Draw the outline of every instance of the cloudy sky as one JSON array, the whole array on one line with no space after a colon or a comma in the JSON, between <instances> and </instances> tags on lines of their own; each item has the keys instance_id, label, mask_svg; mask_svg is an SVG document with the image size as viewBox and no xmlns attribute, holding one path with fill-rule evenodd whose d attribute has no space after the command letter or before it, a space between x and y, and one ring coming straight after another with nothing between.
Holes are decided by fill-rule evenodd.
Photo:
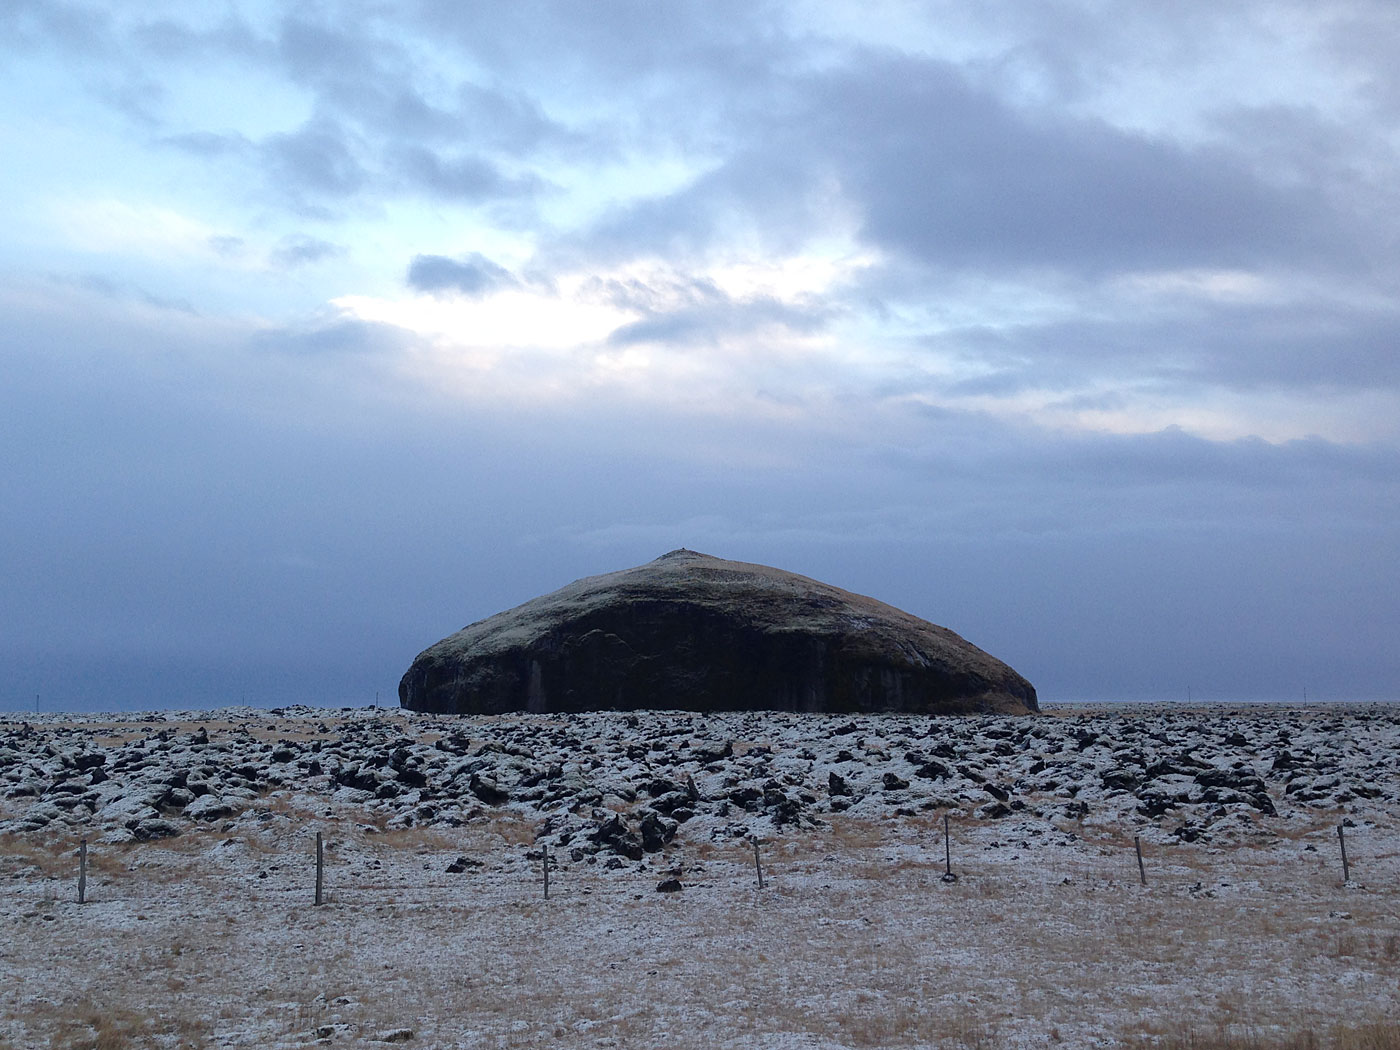
<instances>
[{"instance_id":1,"label":"cloudy sky","mask_svg":"<svg viewBox=\"0 0 1400 1050\"><path fill-rule=\"evenodd\" d=\"M580 577L644 562L678 546L779 566L881 598L954 629L1027 675L1048 698L1397 698L1400 689L1400 9L1391 0L842 2L565 3L5 0L0 18L0 707L78 708L388 701L416 652L467 623Z\"/></svg>"}]
</instances>

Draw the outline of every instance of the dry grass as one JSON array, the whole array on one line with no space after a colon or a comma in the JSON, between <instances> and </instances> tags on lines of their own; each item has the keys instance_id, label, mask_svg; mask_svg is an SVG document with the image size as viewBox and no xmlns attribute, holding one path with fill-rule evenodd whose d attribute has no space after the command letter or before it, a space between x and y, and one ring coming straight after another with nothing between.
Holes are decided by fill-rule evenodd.
<instances>
[{"instance_id":1,"label":"dry grass","mask_svg":"<svg viewBox=\"0 0 1400 1050\"><path fill-rule=\"evenodd\" d=\"M1137 1045L1143 1047L1151 1046L1160 1050L1400 1050L1400 1025L1386 1022L1378 1022L1358 1027L1337 1027L1321 1033L1313 1027L1301 1025L1280 1033L1267 1033L1247 1028L1238 1031L1218 1030L1204 1032L1191 1029L1149 1042L1139 1038Z\"/></svg>"},{"instance_id":2,"label":"dry grass","mask_svg":"<svg viewBox=\"0 0 1400 1050\"><path fill-rule=\"evenodd\" d=\"M1297 852L1153 848L1147 887L1138 886L1131 845L1038 853L989 845L996 828L954 830L956 883L942 884L941 817L894 824L834 814L828 829L770 840L762 849L768 889L756 893L750 848L744 843L681 840L644 872L576 863L560 870L547 904L521 847L534 843L535 821L500 814L457 828L368 831L355 823L327 821L328 907L310 907L311 833L294 815L227 834L203 829L166 842L94 849L91 863L107 874L84 910L71 903L72 842L0 839L19 877L0 881L0 894L40 914L4 918L5 967L52 1001L63 1001L79 956L85 983L133 990L93 1011L15 1004L0 1011L0 1044L68 1047L144 1047L163 1037L192 1047L253 1040L309 1042L328 1024L348 1043L388 1027L413 1026L424 1045L615 1045L689 1050L795 1034L852 1047L996 1047L1035 1031L1047 1046L1119 1045L1170 1050L1400 1050L1390 1014L1366 1028L1337 1028L1400 980L1400 928L1389 876L1369 890L1339 887L1322 865L1300 867ZM673 863L700 869L682 895L655 894L658 869ZM446 861L461 853L485 864L459 876L444 874ZM34 909L40 892L59 896Z\"/></svg>"},{"instance_id":3,"label":"dry grass","mask_svg":"<svg viewBox=\"0 0 1400 1050\"><path fill-rule=\"evenodd\" d=\"M55 1050L139 1050L154 1045L168 1046L178 1050L200 1050L209 1045L206 1032L197 1024L187 1020L166 1018L154 1013L125 1006L100 1005L86 1002L79 1004L66 1004L63 1009L54 1011L52 1040L49 1045Z\"/></svg>"}]
</instances>

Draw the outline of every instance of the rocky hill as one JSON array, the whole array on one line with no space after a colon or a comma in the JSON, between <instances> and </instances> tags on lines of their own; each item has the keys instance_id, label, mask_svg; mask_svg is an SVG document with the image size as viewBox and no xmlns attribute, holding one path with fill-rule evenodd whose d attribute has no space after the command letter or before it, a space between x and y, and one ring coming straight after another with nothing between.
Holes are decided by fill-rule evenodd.
<instances>
[{"instance_id":1,"label":"rocky hill","mask_svg":"<svg viewBox=\"0 0 1400 1050\"><path fill-rule=\"evenodd\" d=\"M779 569L677 550L643 566L585 579L464 628L421 653L400 681L400 702L411 710L452 713L563 712L654 709L941 713L1037 711L1035 687L1008 666L950 631L873 599Z\"/></svg>"}]
</instances>

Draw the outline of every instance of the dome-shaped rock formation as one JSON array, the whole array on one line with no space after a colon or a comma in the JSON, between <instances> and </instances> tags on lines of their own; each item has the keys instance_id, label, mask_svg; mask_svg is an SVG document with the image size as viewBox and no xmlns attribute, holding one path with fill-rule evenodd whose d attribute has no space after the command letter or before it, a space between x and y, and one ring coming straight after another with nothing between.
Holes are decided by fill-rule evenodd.
<instances>
[{"instance_id":1,"label":"dome-shaped rock formation","mask_svg":"<svg viewBox=\"0 0 1400 1050\"><path fill-rule=\"evenodd\" d=\"M550 712L650 709L953 713L978 711L1023 712L1038 710L1034 687L1011 668L950 631L875 600L778 569L679 550L638 567L585 579L464 628L421 653L399 683L400 705L413 710L456 713Z\"/></svg>"}]
</instances>

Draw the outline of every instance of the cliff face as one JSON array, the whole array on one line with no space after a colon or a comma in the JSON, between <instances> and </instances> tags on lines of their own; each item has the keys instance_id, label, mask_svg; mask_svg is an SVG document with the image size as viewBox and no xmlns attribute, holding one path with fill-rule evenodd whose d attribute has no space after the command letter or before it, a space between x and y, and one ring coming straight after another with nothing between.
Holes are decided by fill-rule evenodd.
<instances>
[{"instance_id":1,"label":"cliff face","mask_svg":"<svg viewBox=\"0 0 1400 1050\"><path fill-rule=\"evenodd\" d=\"M400 705L415 710L458 713L546 712L621 709L868 711L947 713L979 711L1026 712L1038 710L1034 687L1012 669L952 632L877 601L771 567L728 561L681 549L636 568L585 579L464 628L421 653L399 683Z\"/></svg>"}]
</instances>

